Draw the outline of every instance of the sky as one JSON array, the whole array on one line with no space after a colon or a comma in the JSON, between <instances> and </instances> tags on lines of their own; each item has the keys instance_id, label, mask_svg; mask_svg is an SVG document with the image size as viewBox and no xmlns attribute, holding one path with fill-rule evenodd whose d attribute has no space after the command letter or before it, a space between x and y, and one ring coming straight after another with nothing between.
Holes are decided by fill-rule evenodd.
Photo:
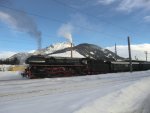
<instances>
[{"instance_id":1,"label":"sky","mask_svg":"<svg viewBox=\"0 0 150 113\"><path fill-rule=\"evenodd\" d=\"M113 51L115 43L117 44L117 49L121 56L127 56L127 51L125 55L124 54L124 50L127 49L127 37L130 36L132 48L131 48L134 52L133 58L137 57L140 59L145 59L144 51L148 51L150 54L150 31L149 33L150 25L150 0L0 0L0 50L1 54L4 53L12 54L18 52L25 52L41 48L44 48L50 45L55 43L68 41L74 43L75 46L81 43L86 43L95 44L99 46L104 48L108 48Z\"/></svg>"}]
</instances>

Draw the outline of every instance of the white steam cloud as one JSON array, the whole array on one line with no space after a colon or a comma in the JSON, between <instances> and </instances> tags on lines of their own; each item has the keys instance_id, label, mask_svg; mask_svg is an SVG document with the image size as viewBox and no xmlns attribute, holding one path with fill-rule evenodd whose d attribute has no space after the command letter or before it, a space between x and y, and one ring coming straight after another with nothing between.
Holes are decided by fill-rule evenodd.
<instances>
[{"instance_id":1,"label":"white steam cloud","mask_svg":"<svg viewBox=\"0 0 150 113\"><path fill-rule=\"evenodd\" d=\"M58 31L58 35L63 37L67 39L71 44L72 42L72 36L73 26L72 25L68 23L69 24L64 24L60 27Z\"/></svg>"},{"instance_id":2,"label":"white steam cloud","mask_svg":"<svg viewBox=\"0 0 150 113\"><path fill-rule=\"evenodd\" d=\"M86 29L88 29L88 30L94 28L98 27L97 26L97 25L92 24L87 20L86 16L79 13L78 13L71 15L71 16L70 20L66 23L62 24L58 30L58 35L59 37L63 37L67 39L68 41L72 43L73 37L72 39L72 34L75 33L80 34L81 32L84 33L84 29L86 30L86 34L87 34L87 30Z\"/></svg>"},{"instance_id":3,"label":"white steam cloud","mask_svg":"<svg viewBox=\"0 0 150 113\"><path fill-rule=\"evenodd\" d=\"M12 27L17 30L21 32L25 32L28 33L28 34L36 39L38 45L38 49L42 48L41 47L41 33L38 29L36 24L33 20L33 19L29 17L26 13L22 12L4 11L0 11L0 20Z\"/></svg>"}]
</instances>

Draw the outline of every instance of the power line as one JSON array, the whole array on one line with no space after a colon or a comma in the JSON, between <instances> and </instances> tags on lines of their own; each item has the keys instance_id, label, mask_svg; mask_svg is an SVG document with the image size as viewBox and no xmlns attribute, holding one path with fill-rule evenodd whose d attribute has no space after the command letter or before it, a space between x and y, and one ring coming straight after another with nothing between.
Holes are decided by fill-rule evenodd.
<instances>
[{"instance_id":1,"label":"power line","mask_svg":"<svg viewBox=\"0 0 150 113\"><path fill-rule=\"evenodd\" d=\"M115 26L119 28L120 29L124 29L127 33L130 32L130 30L126 28L122 27L112 23L112 22L107 21L94 15L90 14L86 12L84 12L79 9L69 5L61 1L57 0L50 0L53 1L58 4L65 6L67 6L67 7L75 10L83 14L85 14L91 17L92 19L93 17L106 23L109 24L113 25L115 28ZM127 31L128 31L129 32L127 32Z\"/></svg>"},{"instance_id":2,"label":"power line","mask_svg":"<svg viewBox=\"0 0 150 113\"><path fill-rule=\"evenodd\" d=\"M42 36L45 36L45 37L54 37L54 35L49 35L50 34L42 33ZM6 29L9 29L14 31L20 32L14 28L11 27L5 27ZM36 38L32 38L32 39L36 39ZM25 39L22 39L24 41ZM2 26L3 28L4 26ZM21 38L19 40L21 40ZM1 26L1 25L0 25ZM27 38L26 38L27 39ZM30 39L31 39L31 38ZM2 40L1 41L2 41Z\"/></svg>"},{"instance_id":3,"label":"power line","mask_svg":"<svg viewBox=\"0 0 150 113\"><path fill-rule=\"evenodd\" d=\"M50 21L54 21L60 23L64 23L62 24L66 23L67 25L68 22L63 21L59 19L53 18L42 16L41 15L29 12L22 11L17 9L6 6L2 5L0 5L0 7L6 8L12 10L19 12L26 13L32 16L35 16L41 18L46 19ZM109 36L114 37L114 36L107 33L107 34L104 32L93 29L84 27L80 25L74 25L74 27L78 27L84 30L85 30L89 31L94 32L105 35L105 36Z\"/></svg>"}]
</instances>

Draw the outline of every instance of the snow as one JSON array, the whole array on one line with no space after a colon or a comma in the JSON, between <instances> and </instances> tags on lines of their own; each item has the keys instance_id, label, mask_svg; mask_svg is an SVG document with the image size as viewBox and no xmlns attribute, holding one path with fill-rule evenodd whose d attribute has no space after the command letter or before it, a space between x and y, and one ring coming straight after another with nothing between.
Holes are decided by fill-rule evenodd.
<instances>
[{"instance_id":1,"label":"snow","mask_svg":"<svg viewBox=\"0 0 150 113\"><path fill-rule=\"evenodd\" d=\"M50 56L61 57L71 57L71 51L67 51L67 52L55 54L50 55ZM72 53L74 58L83 58L85 57L77 52L78 51L73 50Z\"/></svg>"},{"instance_id":2,"label":"snow","mask_svg":"<svg viewBox=\"0 0 150 113\"><path fill-rule=\"evenodd\" d=\"M9 69L11 65L4 65L0 64L0 71L5 71Z\"/></svg>"},{"instance_id":3,"label":"snow","mask_svg":"<svg viewBox=\"0 0 150 113\"><path fill-rule=\"evenodd\" d=\"M94 52L92 51L90 51L90 54L94 55Z\"/></svg>"},{"instance_id":4,"label":"snow","mask_svg":"<svg viewBox=\"0 0 150 113\"><path fill-rule=\"evenodd\" d=\"M53 44L52 45L46 48L39 50L38 50L34 52L35 56L37 54L42 54L43 55L52 53L58 50L61 50L66 48L71 47L71 46L70 42L63 42L59 43Z\"/></svg>"},{"instance_id":5,"label":"snow","mask_svg":"<svg viewBox=\"0 0 150 113\"><path fill-rule=\"evenodd\" d=\"M57 78L33 79L20 79L19 72L0 72L0 113L150 113L150 87L149 89L150 83L150 71L140 71L142 72L125 73L121 73L103 74L99 75L85 76ZM15 76L19 78L12 79L10 78ZM7 82L6 80L7 77Z\"/></svg>"},{"instance_id":6,"label":"snow","mask_svg":"<svg viewBox=\"0 0 150 113\"><path fill-rule=\"evenodd\" d=\"M26 78L22 78L21 73L22 72L17 72L13 71L15 72L7 71L3 71L5 72L0 72L0 81L4 81L13 80L21 80Z\"/></svg>"},{"instance_id":7,"label":"snow","mask_svg":"<svg viewBox=\"0 0 150 113\"><path fill-rule=\"evenodd\" d=\"M96 99L95 101L90 103L82 108L76 112L75 113L110 113L120 113L124 112L129 113L150 113L150 107L149 109L150 103L150 91L149 87L150 83L150 78L146 79L148 80L145 79L134 84L128 87L112 93L108 94L108 95L101 98ZM111 99L111 103L110 101Z\"/></svg>"}]
</instances>

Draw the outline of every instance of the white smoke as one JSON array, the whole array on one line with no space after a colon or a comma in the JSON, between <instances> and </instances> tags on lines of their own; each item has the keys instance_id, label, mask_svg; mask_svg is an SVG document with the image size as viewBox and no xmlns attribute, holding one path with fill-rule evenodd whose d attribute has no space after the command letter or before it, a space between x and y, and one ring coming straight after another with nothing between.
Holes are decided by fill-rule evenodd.
<instances>
[{"instance_id":1,"label":"white smoke","mask_svg":"<svg viewBox=\"0 0 150 113\"><path fill-rule=\"evenodd\" d=\"M93 22L91 25L91 23L86 16L79 13L77 13L69 16L71 17L70 20L69 19L67 23L62 24L58 30L58 36L64 37L68 40L70 41L68 42L72 42L73 39L72 36L73 33L80 34L82 31L82 34L86 34L87 36L87 31L92 31L89 29L94 29L98 27L100 25L96 24L96 26Z\"/></svg>"},{"instance_id":2,"label":"white smoke","mask_svg":"<svg viewBox=\"0 0 150 113\"><path fill-rule=\"evenodd\" d=\"M73 26L72 25L68 23L69 24L64 24L60 27L58 31L58 35L63 37L67 39L71 44L72 42L72 36Z\"/></svg>"},{"instance_id":3,"label":"white smoke","mask_svg":"<svg viewBox=\"0 0 150 113\"><path fill-rule=\"evenodd\" d=\"M5 11L0 11L0 20L12 27L17 30L21 32L25 32L28 33L28 34L36 39L38 45L38 49L42 48L41 47L41 32L39 31L38 30L36 23L34 22L32 18L28 16L25 12L19 11L21 12Z\"/></svg>"}]
</instances>

